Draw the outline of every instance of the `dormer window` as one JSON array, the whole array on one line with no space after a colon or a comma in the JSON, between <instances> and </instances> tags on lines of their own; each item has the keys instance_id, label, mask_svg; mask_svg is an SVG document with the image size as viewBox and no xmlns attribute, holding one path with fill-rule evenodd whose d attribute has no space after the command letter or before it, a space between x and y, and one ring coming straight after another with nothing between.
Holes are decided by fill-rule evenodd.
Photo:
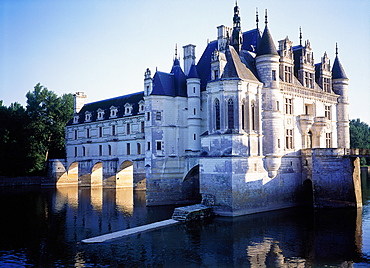
<instances>
[{"instance_id":1,"label":"dormer window","mask_svg":"<svg viewBox=\"0 0 370 268\"><path fill-rule=\"evenodd\" d=\"M92 116L91 112L87 111L85 113L85 122L90 122L92 117Z\"/></svg>"},{"instance_id":2,"label":"dormer window","mask_svg":"<svg viewBox=\"0 0 370 268\"><path fill-rule=\"evenodd\" d=\"M117 118L118 110L118 108L114 106L111 106L110 109L110 118Z\"/></svg>"},{"instance_id":3,"label":"dormer window","mask_svg":"<svg viewBox=\"0 0 370 268\"><path fill-rule=\"evenodd\" d=\"M144 105L145 103L142 99L139 103L139 113L144 113L145 107Z\"/></svg>"},{"instance_id":4,"label":"dormer window","mask_svg":"<svg viewBox=\"0 0 370 268\"><path fill-rule=\"evenodd\" d=\"M104 118L104 110L103 110L99 108L97 111L97 120L103 120Z\"/></svg>"},{"instance_id":5,"label":"dormer window","mask_svg":"<svg viewBox=\"0 0 370 268\"><path fill-rule=\"evenodd\" d=\"M132 113L132 108L133 110L132 104L128 103L127 102L124 106L125 111L125 115L131 115Z\"/></svg>"},{"instance_id":6,"label":"dormer window","mask_svg":"<svg viewBox=\"0 0 370 268\"><path fill-rule=\"evenodd\" d=\"M77 124L79 120L79 115L77 114L75 114L73 118L73 124Z\"/></svg>"}]
</instances>

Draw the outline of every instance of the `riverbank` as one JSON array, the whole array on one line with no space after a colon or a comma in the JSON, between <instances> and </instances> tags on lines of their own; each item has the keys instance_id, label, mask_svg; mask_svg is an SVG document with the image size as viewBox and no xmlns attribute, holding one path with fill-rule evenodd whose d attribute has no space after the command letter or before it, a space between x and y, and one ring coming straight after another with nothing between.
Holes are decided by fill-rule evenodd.
<instances>
[{"instance_id":1,"label":"riverbank","mask_svg":"<svg viewBox=\"0 0 370 268\"><path fill-rule=\"evenodd\" d=\"M32 176L16 177L12 177L0 176L0 187L4 187L23 186L41 186L45 180L45 178L40 176Z\"/></svg>"}]
</instances>

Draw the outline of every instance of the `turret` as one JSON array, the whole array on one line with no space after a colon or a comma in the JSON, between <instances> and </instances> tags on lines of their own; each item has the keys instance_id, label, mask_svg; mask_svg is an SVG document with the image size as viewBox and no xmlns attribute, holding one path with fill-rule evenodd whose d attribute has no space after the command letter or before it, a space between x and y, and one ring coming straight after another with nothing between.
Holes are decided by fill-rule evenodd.
<instances>
[{"instance_id":1,"label":"turret","mask_svg":"<svg viewBox=\"0 0 370 268\"><path fill-rule=\"evenodd\" d=\"M144 74L144 94L145 96L149 96L151 94L153 86L153 81L151 77L151 71L147 68Z\"/></svg>"},{"instance_id":2,"label":"turret","mask_svg":"<svg viewBox=\"0 0 370 268\"><path fill-rule=\"evenodd\" d=\"M276 50L275 46L267 25L267 12L266 10L265 23L265 28L260 42L257 48L256 65L257 71L260 79L264 84L263 89L262 89L265 95L263 106L265 107L262 119L264 138L264 154L266 157L266 166L270 178L275 177L280 166L281 162L281 151L283 140L281 112L279 110L279 104L283 103L279 88L279 55Z\"/></svg>"},{"instance_id":3,"label":"turret","mask_svg":"<svg viewBox=\"0 0 370 268\"><path fill-rule=\"evenodd\" d=\"M338 49L336 46L336 58L335 58L332 70L332 84L334 93L335 93L341 96L338 98L337 113L337 130L338 144L338 148L350 148L349 123L349 119L348 108L349 104L348 99L348 78L339 60L338 53Z\"/></svg>"},{"instance_id":4,"label":"turret","mask_svg":"<svg viewBox=\"0 0 370 268\"><path fill-rule=\"evenodd\" d=\"M194 63L190 68L187 81L188 111L187 126L188 124L188 150L194 152L199 152L201 148L200 136L201 126L201 119L200 108L201 110L200 89L201 81L198 75L197 70Z\"/></svg>"},{"instance_id":5,"label":"turret","mask_svg":"<svg viewBox=\"0 0 370 268\"><path fill-rule=\"evenodd\" d=\"M83 93L85 92L77 92L73 95L74 97L74 112L75 114L79 112L81 110L85 103L85 100L87 97L88 96Z\"/></svg>"}]
</instances>

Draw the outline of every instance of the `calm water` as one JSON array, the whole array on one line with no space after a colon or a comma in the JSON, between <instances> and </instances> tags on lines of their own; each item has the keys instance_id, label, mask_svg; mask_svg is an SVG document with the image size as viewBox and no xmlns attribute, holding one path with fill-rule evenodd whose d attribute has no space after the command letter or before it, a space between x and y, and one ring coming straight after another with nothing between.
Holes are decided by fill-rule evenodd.
<instances>
[{"instance_id":1,"label":"calm water","mask_svg":"<svg viewBox=\"0 0 370 268\"><path fill-rule=\"evenodd\" d=\"M231 218L216 218L200 224L181 224L102 244L80 244L81 240L90 237L170 218L174 207L145 207L144 192L133 193L129 189L116 190L82 188L40 189L23 188L19 189L0 188L0 267L370 267L370 178L363 177L363 189L364 207L361 212L354 209L346 209L315 211L298 208Z\"/></svg>"}]
</instances>

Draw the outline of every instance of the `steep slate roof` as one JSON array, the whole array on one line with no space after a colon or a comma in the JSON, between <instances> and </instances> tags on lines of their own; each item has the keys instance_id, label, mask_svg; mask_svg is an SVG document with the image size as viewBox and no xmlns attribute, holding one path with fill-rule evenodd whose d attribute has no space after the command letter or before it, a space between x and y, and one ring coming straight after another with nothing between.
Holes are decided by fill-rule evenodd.
<instances>
[{"instance_id":1,"label":"steep slate roof","mask_svg":"<svg viewBox=\"0 0 370 268\"><path fill-rule=\"evenodd\" d=\"M177 96L187 97L186 82L186 77L180 66L179 60L176 57L175 59L170 73L166 73L158 71L155 74L153 78L153 89L151 95Z\"/></svg>"},{"instance_id":2,"label":"steep slate roof","mask_svg":"<svg viewBox=\"0 0 370 268\"><path fill-rule=\"evenodd\" d=\"M207 82L211 80L211 59L213 51L218 48L218 44L217 40L209 43L208 44L201 57L197 65L197 70L198 74L201 79L201 89L202 91L206 90L206 88Z\"/></svg>"},{"instance_id":3,"label":"steep slate roof","mask_svg":"<svg viewBox=\"0 0 370 268\"><path fill-rule=\"evenodd\" d=\"M258 44L257 51L257 56L264 55L278 55L277 51L275 46L271 35L267 26L266 24L260 43Z\"/></svg>"},{"instance_id":4,"label":"steep slate roof","mask_svg":"<svg viewBox=\"0 0 370 268\"><path fill-rule=\"evenodd\" d=\"M89 111L92 115L91 122L96 122L97 116L97 111L100 107L100 109L104 110L104 115L103 120L109 119L110 115L110 107L114 106L118 108L117 118L124 116L124 104L128 103L132 104L133 110L130 116L138 114L139 108L138 104L143 98L144 94L145 93L141 92L131 94L117 97L99 101L90 103L84 105L78 114L80 115L78 123L84 123L85 117L85 112ZM73 119L66 124L68 125L72 125Z\"/></svg>"},{"instance_id":5,"label":"steep slate roof","mask_svg":"<svg viewBox=\"0 0 370 268\"><path fill-rule=\"evenodd\" d=\"M199 76L197 70L196 65L192 64L189 71L188 78L199 78Z\"/></svg>"},{"instance_id":6,"label":"steep slate roof","mask_svg":"<svg viewBox=\"0 0 370 268\"><path fill-rule=\"evenodd\" d=\"M234 48L234 47L230 46L226 46L226 50L225 53L227 62L225 66L222 78L234 78L247 79L254 80L258 81L258 80L254 75L242 62L239 56L239 55Z\"/></svg>"},{"instance_id":7,"label":"steep slate roof","mask_svg":"<svg viewBox=\"0 0 370 268\"><path fill-rule=\"evenodd\" d=\"M294 75L298 77L298 71L300 68L300 58L302 55L302 51L304 47L302 45L292 46L294 62Z\"/></svg>"},{"instance_id":8,"label":"steep slate roof","mask_svg":"<svg viewBox=\"0 0 370 268\"><path fill-rule=\"evenodd\" d=\"M337 54L333 64L332 71L332 79L348 79L344 70L339 60L338 56Z\"/></svg>"},{"instance_id":9,"label":"steep slate roof","mask_svg":"<svg viewBox=\"0 0 370 268\"><path fill-rule=\"evenodd\" d=\"M244 32L243 35L243 39L242 50L246 50L248 51L255 52L258 46L258 44L261 40L261 35L259 29L256 28L249 31Z\"/></svg>"}]
</instances>

